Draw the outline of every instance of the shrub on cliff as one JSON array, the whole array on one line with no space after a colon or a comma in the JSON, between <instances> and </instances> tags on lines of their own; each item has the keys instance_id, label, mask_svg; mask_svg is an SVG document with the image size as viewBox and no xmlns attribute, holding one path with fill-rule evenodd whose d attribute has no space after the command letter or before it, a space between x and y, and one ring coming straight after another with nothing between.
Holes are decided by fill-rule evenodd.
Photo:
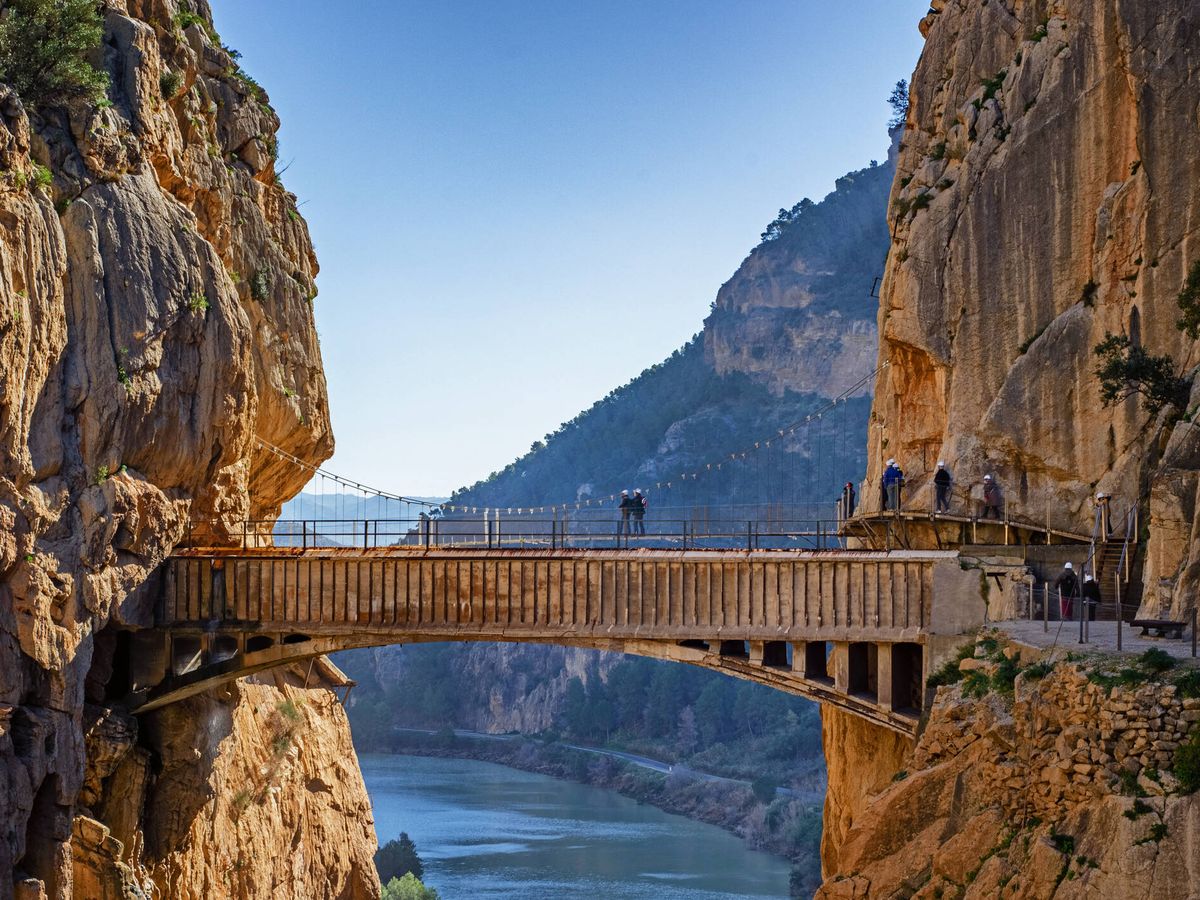
<instances>
[{"instance_id":1,"label":"shrub on cliff","mask_svg":"<svg viewBox=\"0 0 1200 900\"><path fill-rule=\"evenodd\" d=\"M1094 352L1101 362L1094 372L1101 383L1101 398L1106 406L1120 402L1134 395L1140 395L1145 409L1150 415L1157 415L1165 406L1172 405L1182 410L1186 405L1191 383L1176 373L1173 361L1169 355L1152 356L1144 347L1134 344L1127 336L1108 333L1102 342L1095 346Z\"/></svg>"},{"instance_id":2,"label":"shrub on cliff","mask_svg":"<svg viewBox=\"0 0 1200 900\"><path fill-rule=\"evenodd\" d=\"M0 19L0 80L12 84L25 103L35 106L49 106L80 98L96 101L104 97L109 78L89 62L86 56L99 47L103 34L101 20L97 5L93 0L8 0Z\"/></svg>"},{"instance_id":3,"label":"shrub on cliff","mask_svg":"<svg viewBox=\"0 0 1200 900\"><path fill-rule=\"evenodd\" d=\"M1177 749L1174 761L1174 774L1178 780L1180 791L1185 794L1190 794L1200 789L1200 733L1195 733L1188 742L1182 745Z\"/></svg>"}]
</instances>

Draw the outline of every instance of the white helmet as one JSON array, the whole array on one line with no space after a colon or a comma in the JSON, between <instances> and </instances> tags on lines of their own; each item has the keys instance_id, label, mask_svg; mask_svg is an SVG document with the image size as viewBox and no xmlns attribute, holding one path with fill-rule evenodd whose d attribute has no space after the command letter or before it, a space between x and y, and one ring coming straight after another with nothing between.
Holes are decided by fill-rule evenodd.
<instances>
[{"instance_id":1,"label":"white helmet","mask_svg":"<svg viewBox=\"0 0 1200 900\"><path fill-rule=\"evenodd\" d=\"M640 489L636 489L635 488L634 493L642 493L642 490Z\"/></svg>"},{"instance_id":2,"label":"white helmet","mask_svg":"<svg viewBox=\"0 0 1200 900\"><path fill-rule=\"evenodd\" d=\"M1064 568L1067 570L1073 570L1073 566L1072 562L1068 561L1067 563L1066 561Z\"/></svg>"},{"instance_id":3,"label":"white helmet","mask_svg":"<svg viewBox=\"0 0 1200 900\"><path fill-rule=\"evenodd\" d=\"M939 468L944 468L946 464L945 461L939 460L937 464L938 469Z\"/></svg>"},{"instance_id":4,"label":"white helmet","mask_svg":"<svg viewBox=\"0 0 1200 900\"><path fill-rule=\"evenodd\" d=\"M888 467L895 465L896 462L894 458L889 458L886 463Z\"/></svg>"},{"instance_id":5,"label":"white helmet","mask_svg":"<svg viewBox=\"0 0 1200 900\"><path fill-rule=\"evenodd\" d=\"M1090 574L1086 574L1085 577L1085 582L1092 582L1094 579L1092 575Z\"/></svg>"},{"instance_id":6,"label":"white helmet","mask_svg":"<svg viewBox=\"0 0 1200 900\"><path fill-rule=\"evenodd\" d=\"M990 474L984 476L984 481L990 481L992 480L992 476Z\"/></svg>"},{"instance_id":7,"label":"white helmet","mask_svg":"<svg viewBox=\"0 0 1200 900\"><path fill-rule=\"evenodd\" d=\"M626 490L622 490L621 493L623 495L628 495L630 491Z\"/></svg>"}]
</instances>

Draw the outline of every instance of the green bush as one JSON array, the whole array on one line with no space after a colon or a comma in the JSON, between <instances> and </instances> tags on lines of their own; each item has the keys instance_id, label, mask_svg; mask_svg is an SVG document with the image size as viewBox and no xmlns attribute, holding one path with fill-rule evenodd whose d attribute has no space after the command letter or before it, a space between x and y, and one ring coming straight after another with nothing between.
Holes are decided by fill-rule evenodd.
<instances>
[{"instance_id":1,"label":"green bush","mask_svg":"<svg viewBox=\"0 0 1200 900\"><path fill-rule=\"evenodd\" d=\"M183 77L181 73L171 70L165 70L160 76L159 82L161 93L164 99L170 100L177 95L183 82Z\"/></svg>"},{"instance_id":2,"label":"green bush","mask_svg":"<svg viewBox=\"0 0 1200 900\"><path fill-rule=\"evenodd\" d=\"M1015 677L1022 672L1019 662L1004 656L998 663L996 670L991 677L991 685L993 689L1003 693L1011 693L1014 689Z\"/></svg>"},{"instance_id":3,"label":"green bush","mask_svg":"<svg viewBox=\"0 0 1200 900\"><path fill-rule=\"evenodd\" d=\"M394 878L384 884L380 900L439 900L439 896L436 890L425 887L419 879L410 873L400 878Z\"/></svg>"},{"instance_id":4,"label":"green bush","mask_svg":"<svg viewBox=\"0 0 1200 900\"><path fill-rule=\"evenodd\" d=\"M777 779L766 775L755 778L752 782L751 787L755 797L760 803L767 804L771 803L774 799L777 793L778 783Z\"/></svg>"},{"instance_id":5,"label":"green bush","mask_svg":"<svg viewBox=\"0 0 1200 900\"><path fill-rule=\"evenodd\" d=\"M1175 666L1176 662L1172 656L1159 648L1150 648L1138 656L1137 663L1149 672L1157 674L1167 671Z\"/></svg>"},{"instance_id":6,"label":"green bush","mask_svg":"<svg viewBox=\"0 0 1200 900\"><path fill-rule=\"evenodd\" d=\"M1180 696L1185 699L1192 698L1200 698L1200 669L1191 669L1175 680L1176 685Z\"/></svg>"},{"instance_id":7,"label":"green bush","mask_svg":"<svg viewBox=\"0 0 1200 900\"><path fill-rule=\"evenodd\" d=\"M987 694L992 685L991 680L988 676L981 671L975 670L966 673L963 683L963 693L965 696L977 699L981 698Z\"/></svg>"},{"instance_id":8,"label":"green bush","mask_svg":"<svg viewBox=\"0 0 1200 900\"><path fill-rule=\"evenodd\" d=\"M953 684L962 680L963 674L959 668L962 661L974 655L975 646L974 642L969 642L958 649L953 657L947 661L927 678L927 686L932 687Z\"/></svg>"},{"instance_id":9,"label":"green bush","mask_svg":"<svg viewBox=\"0 0 1200 900\"><path fill-rule=\"evenodd\" d=\"M1181 792L1187 794L1193 793L1200 788L1200 731L1192 736L1190 740L1177 749L1174 760L1174 775L1178 779Z\"/></svg>"},{"instance_id":10,"label":"green bush","mask_svg":"<svg viewBox=\"0 0 1200 900\"><path fill-rule=\"evenodd\" d=\"M1095 372L1101 383L1101 397L1105 406L1113 405L1135 395L1140 395L1145 409L1150 415L1156 415L1166 406L1173 405L1181 409L1186 408L1191 383L1176 373L1173 359L1168 355L1152 356L1143 346L1135 345L1127 336L1108 333L1104 340L1095 346L1093 352L1101 361Z\"/></svg>"},{"instance_id":11,"label":"green bush","mask_svg":"<svg viewBox=\"0 0 1200 900\"><path fill-rule=\"evenodd\" d=\"M79 98L95 102L104 97L108 84L107 74L97 70L86 57L100 46L103 32L98 6L93 0L6 0L6 16L0 23L0 80L12 84L24 102L35 107L54 106Z\"/></svg>"}]
</instances>

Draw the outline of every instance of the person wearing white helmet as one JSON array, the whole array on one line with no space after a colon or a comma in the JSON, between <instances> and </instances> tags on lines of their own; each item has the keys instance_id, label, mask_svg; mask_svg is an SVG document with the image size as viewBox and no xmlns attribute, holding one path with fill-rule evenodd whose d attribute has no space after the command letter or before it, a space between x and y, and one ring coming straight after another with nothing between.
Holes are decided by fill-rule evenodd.
<instances>
[{"instance_id":1,"label":"person wearing white helmet","mask_svg":"<svg viewBox=\"0 0 1200 900\"><path fill-rule=\"evenodd\" d=\"M903 482L903 473L895 459L888 459L882 482L884 491L885 509L890 510L900 510L900 493Z\"/></svg>"},{"instance_id":2,"label":"person wearing white helmet","mask_svg":"<svg viewBox=\"0 0 1200 900\"><path fill-rule=\"evenodd\" d=\"M635 489L632 499L632 504L633 534L645 536L644 516L646 509L647 501L641 489Z\"/></svg>"},{"instance_id":3,"label":"person wearing white helmet","mask_svg":"<svg viewBox=\"0 0 1200 900\"><path fill-rule=\"evenodd\" d=\"M984 487L983 494L984 502L982 518L988 518L991 514L998 520L1003 518L1001 511L1002 499L999 485L991 474L986 474L984 478Z\"/></svg>"},{"instance_id":4,"label":"person wearing white helmet","mask_svg":"<svg viewBox=\"0 0 1200 900\"><path fill-rule=\"evenodd\" d=\"M1098 492L1095 498L1096 516L1098 520L1099 530L1102 535L1107 538L1111 531L1111 523L1109 513L1109 507L1110 495L1103 492Z\"/></svg>"},{"instance_id":5,"label":"person wearing white helmet","mask_svg":"<svg viewBox=\"0 0 1200 900\"><path fill-rule=\"evenodd\" d=\"M1054 582L1054 586L1060 597L1060 617L1065 620L1070 619L1072 615L1073 601L1079 594L1079 582L1072 563L1068 561L1064 566L1063 570Z\"/></svg>"},{"instance_id":6,"label":"person wearing white helmet","mask_svg":"<svg viewBox=\"0 0 1200 900\"><path fill-rule=\"evenodd\" d=\"M949 512L952 480L944 460L939 460L934 478L936 497L935 512Z\"/></svg>"}]
</instances>

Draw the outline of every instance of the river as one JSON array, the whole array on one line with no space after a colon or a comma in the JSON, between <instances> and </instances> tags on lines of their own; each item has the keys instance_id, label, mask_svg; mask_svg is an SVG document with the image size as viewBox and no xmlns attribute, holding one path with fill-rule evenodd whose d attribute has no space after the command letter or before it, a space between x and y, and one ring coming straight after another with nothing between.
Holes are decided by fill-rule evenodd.
<instances>
[{"instance_id":1,"label":"river","mask_svg":"<svg viewBox=\"0 0 1200 900\"><path fill-rule=\"evenodd\" d=\"M445 900L518 900L732 900L736 898L787 898L790 865L782 859L747 849L742 840L722 829L666 813L607 790L473 760L363 754L360 761L381 844L407 831L425 863L425 880Z\"/></svg>"}]
</instances>

